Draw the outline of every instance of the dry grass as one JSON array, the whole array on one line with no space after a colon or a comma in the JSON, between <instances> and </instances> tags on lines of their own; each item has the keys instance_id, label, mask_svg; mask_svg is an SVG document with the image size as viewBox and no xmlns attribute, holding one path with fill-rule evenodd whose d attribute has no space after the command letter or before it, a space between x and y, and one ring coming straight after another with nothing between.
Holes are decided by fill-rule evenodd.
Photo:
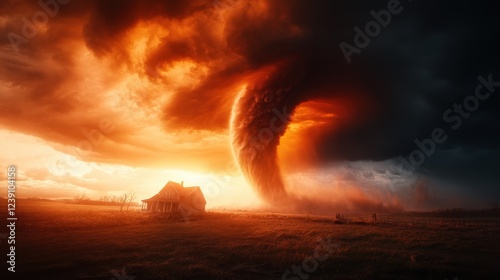
<instances>
[{"instance_id":1,"label":"dry grass","mask_svg":"<svg viewBox=\"0 0 500 280\"><path fill-rule=\"evenodd\" d=\"M268 215L245 213L211 213L198 217L191 217L190 221L132 211L120 213L116 207L86 206L49 202L36 202L18 201L17 252L16 275L21 279L118 279L110 271L114 269L120 270L125 267L128 275L135 276L134 280L159 279L281 279L284 272L313 254L319 238L326 239L330 236L331 240L340 245L307 279L456 279L497 279L500 256L500 229L492 227L465 228L442 226L414 226L403 223L358 223L334 224L330 218L312 217L309 221L304 216Z\"/></svg>"}]
</instances>

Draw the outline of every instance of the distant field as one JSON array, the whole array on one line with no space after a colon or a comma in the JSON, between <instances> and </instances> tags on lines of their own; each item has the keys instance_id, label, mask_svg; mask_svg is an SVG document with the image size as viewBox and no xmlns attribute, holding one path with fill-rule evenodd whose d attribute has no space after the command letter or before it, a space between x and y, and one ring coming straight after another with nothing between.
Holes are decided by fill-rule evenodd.
<instances>
[{"instance_id":1,"label":"distant field","mask_svg":"<svg viewBox=\"0 0 500 280\"><path fill-rule=\"evenodd\" d=\"M16 275L0 279L102 279L110 280L187 279L442 279L500 279L500 229L497 221L491 219L484 223L465 223L455 220L432 220L421 218L380 216L382 221L376 224L363 222L358 217L346 224L336 224L331 217L291 215L240 213L208 213L202 216L168 218L164 215L149 214L134 210L120 213L118 207L74 205L55 202L19 201L17 206L16 249ZM5 239L1 239L2 254L6 260L7 249ZM294 274L292 266L302 266L300 274ZM1 220L6 224L5 211L1 211ZM291 271L282 278L287 269ZM0 206L6 209L5 202ZM4 272L7 267L4 260Z\"/></svg>"}]
</instances>

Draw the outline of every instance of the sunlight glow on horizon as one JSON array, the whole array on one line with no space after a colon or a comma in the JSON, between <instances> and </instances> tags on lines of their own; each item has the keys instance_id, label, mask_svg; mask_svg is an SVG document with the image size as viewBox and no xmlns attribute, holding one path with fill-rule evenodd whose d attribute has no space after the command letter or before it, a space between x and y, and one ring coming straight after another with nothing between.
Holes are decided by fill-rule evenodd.
<instances>
[{"instance_id":1,"label":"sunlight glow on horizon","mask_svg":"<svg viewBox=\"0 0 500 280\"><path fill-rule=\"evenodd\" d=\"M184 186L200 186L207 201L207 209L214 208L227 208L240 209L260 206L260 200L241 175L217 174L208 172L204 173L180 169L133 167L125 165L111 164L83 161L57 150L43 139L3 129L0 129L0 136L4 144L16 150L15 154L8 154L0 155L1 162L5 165L15 164L18 169L18 192L20 197L36 197L52 199L71 199L77 195L84 194L93 199L108 195L117 195L129 191L135 191L137 195L136 202L148 198L159 192L168 181L184 182ZM1 182L7 178L0 177ZM36 154L36 160L32 156Z\"/></svg>"}]
</instances>

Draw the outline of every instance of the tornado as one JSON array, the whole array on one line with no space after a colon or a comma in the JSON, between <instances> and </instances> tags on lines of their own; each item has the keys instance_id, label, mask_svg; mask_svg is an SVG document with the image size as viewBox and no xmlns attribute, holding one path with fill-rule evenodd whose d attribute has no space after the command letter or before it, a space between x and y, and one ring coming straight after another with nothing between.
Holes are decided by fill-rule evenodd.
<instances>
[{"instance_id":1,"label":"tornado","mask_svg":"<svg viewBox=\"0 0 500 280\"><path fill-rule=\"evenodd\" d=\"M304 90L302 84L305 78L304 69L297 69L294 63L279 63L259 79L248 85L240 93L234 102L230 124L230 137L235 158L243 174L264 201L272 205L281 205L289 195L286 190L280 168L278 164L277 151L280 141L290 123L292 113L300 102L299 97Z\"/></svg>"}]
</instances>

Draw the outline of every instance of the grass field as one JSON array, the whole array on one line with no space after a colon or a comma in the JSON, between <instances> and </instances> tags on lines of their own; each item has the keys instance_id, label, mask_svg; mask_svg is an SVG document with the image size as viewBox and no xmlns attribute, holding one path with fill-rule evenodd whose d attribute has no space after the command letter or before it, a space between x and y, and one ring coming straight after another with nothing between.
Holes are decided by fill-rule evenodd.
<instances>
[{"instance_id":1,"label":"grass field","mask_svg":"<svg viewBox=\"0 0 500 280\"><path fill-rule=\"evenodd\" d=\"M191 216L188 221L182 218L169 218L164 215L142 213L136 210L120 213L116 207L74 205L55 202L36 202L19 200L17 205L16 244L16 272L7 274L8 279L110 279L122 280L171 279L434 279L500 279L500 229L496 226L463 227L445 223L412 225L405 221L372 223L354 222L343 224L332 223L332 218L312 216L308 219L303 215L289 215L246 213L207 213L201 216ZM7 246L4 237L2 243L2 254L6 260ZM294 273L293 266L301 267L299 273ZM4 211L2 221L6 222Z\"/></svg>"}]
</instances>

